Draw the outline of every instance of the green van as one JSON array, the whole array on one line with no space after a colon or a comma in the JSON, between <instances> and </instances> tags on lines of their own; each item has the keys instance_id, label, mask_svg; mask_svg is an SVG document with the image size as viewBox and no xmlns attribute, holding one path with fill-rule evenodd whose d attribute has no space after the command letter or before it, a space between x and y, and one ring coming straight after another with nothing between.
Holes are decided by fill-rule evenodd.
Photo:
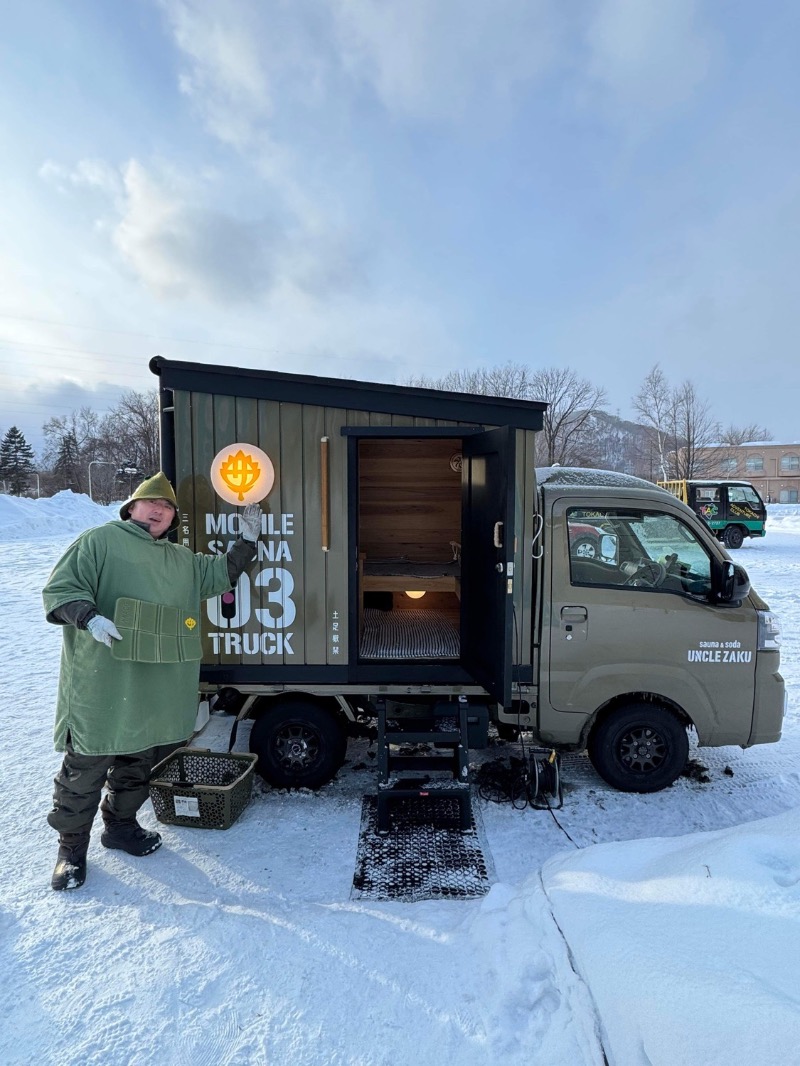
<instances>
[{"instance_id":1,"label":"green van","mask_svg":"<svg viewBox=\"0 0 800 1066\"><path fill-rule=\"evenodd\" d=\"M746 537L761 537L765 536L766 508L764 502L753 485L746 481L710 480L683 480L658 482L659 486L665 488L691 507L706 523L720 541L729 549L737 549L741 547Z\"/></svg>"}]
</instances>

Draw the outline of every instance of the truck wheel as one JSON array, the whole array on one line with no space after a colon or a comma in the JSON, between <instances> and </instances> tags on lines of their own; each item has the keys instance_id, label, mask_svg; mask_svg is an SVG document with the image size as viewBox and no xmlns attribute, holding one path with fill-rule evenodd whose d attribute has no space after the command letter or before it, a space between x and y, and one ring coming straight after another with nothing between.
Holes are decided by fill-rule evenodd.
<instances>
[{"instance_id":1,"label":"truck wheel","mask_svg":"<svg viewBox=\"0 0 800 1066\"><path fill-rule=\"evenodd\" d=\"M601 720L591 731L588 744L589 758L600 776L613 787L626 792L648 793L658 791L671 785L683 771L688 757L688 740L686 729L673 713L658 705L642 702L621 707Z\"/></svg>"},{"instance_id":2,"label":"truck wheel","mask_svg":"<svg viewBox=\"0 0 800 1066\"><path fill-rule=\"evenodd\" d=\"M744 535L740 526L736 525L726 527L723 537L723 542L728 549L740 549L744 540Z\"/></svg>"},{"instance_id":3,"label":"truck wheel","mask_svg":"<svg viewBox=\"0 0 800 1066\"><path fill-rule=\"evenodd\" d=\"M344 761L347 741L344 731L331 712L310 701L293 701L275 705L260 715L253 724L249 743L250 751L258 756L256 771L273 787L318 789L332 779Z\"/></svg>"}]
</instances>

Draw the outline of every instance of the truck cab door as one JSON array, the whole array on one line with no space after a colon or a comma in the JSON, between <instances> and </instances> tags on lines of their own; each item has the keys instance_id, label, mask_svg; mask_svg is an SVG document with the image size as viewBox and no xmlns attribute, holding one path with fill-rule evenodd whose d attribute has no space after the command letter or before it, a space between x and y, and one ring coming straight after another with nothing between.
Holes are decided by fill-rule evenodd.
<instances>
[{"instance_id":1,"label":"truck cab door","mask_svg":"<svg viewBox=\"0 0 800 1066\"><path fill-rule=\"evenodd\" d=\"M505 427L465 437L463 442L461 607L462 665L503 707L511 705L514 554L514 506L515 460L514 437L511 429Z\"/></svg>"},{"instance_id":2,"label":"truck cab door","mask_svg":"<svg viewBox=\"0 0 800 1066\"><path fill-rule=\"evenodd\" d=\"M746 600L739 606L718 605L710 600L712 551L702 532L668 505L641 500L575 497L550 498L549 587L549 634L548 661L542 665L549 707L542 712L542 726L578 716L583 720L613 699L655 696L686 710L704 743L747 743L752 723L756 665L757 621L755 608ZM580 557L570 546L576 544L575 527L596 526L603 554L595 558Z\"/></svg>"}]
</instances>

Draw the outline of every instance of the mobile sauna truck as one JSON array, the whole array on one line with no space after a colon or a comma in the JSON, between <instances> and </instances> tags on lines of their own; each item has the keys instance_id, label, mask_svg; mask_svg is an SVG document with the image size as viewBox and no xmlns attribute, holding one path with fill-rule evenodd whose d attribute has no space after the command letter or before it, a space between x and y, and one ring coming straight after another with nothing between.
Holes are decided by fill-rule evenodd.
<instances>
[{"instance_id":1,"label":"mobile sauna truck","mask_svg":"<svg viewBox=\"0 0 800 1066\"><path fill-rule=\"evenodd\" d=\"M717 538L729 549L739 549L747 537L759 538L766 535L766 505L753 485L746 481L726 480L676 480L658 482L659 486L665 488L691 507L707 524Z\"/></svg>"},{"instance_id":2,"label":"mobile sauna truck","mask_svg":"<svg viewBox=\"0 0 800 1066\"><path fill-rule=\"evenodd\" d=\"M247 502L260 502L264 516L257 563L232 592L208 602L203 622L202 698L254 720L249 742L262 776L276 786L317 788L335 775L345 756L347 736L387 708L391 716L435 714L445 705L467 708L472 748L485 744L490 719L504 733L520 729L554 750L586 750L603 779L621 790L649 793L671 784L685 767L690 727L703 745L751 745L779 740L784 710L784 683L779 671L779 622L693 509L662 488L630 476L592 470L534 469L534 442L545 404L371 383L177 362L156 357L150 367L159 378L162 464L178 491L180 540L196 551L221 554L239 531L239 511ZM578 549L592 530L594 553Z\"/></svg>"}]
</instances>

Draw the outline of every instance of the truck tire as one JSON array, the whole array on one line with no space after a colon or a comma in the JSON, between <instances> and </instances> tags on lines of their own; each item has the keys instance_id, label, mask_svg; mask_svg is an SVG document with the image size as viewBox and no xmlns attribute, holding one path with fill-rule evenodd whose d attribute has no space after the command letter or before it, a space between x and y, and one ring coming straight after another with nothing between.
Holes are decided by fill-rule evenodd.
<instances>
[{"instance_id":1,"label":"truck tire","mask_svg":"<svg viewBox=\"0 0 800 1066\"><path fill-rule=\"evenodd\" d=\"M256 719L251 730L249 746L251 752L257 755L256 771L273 787L318 789L333 778L343 763L346 751L347 739L343 728L331 712L311 700L298 700L273 704Z\"/></svg>"},{"instance_id":2,"label":"truck tire","mask_svg":"<svg viewBox=\"0 0 800 1066\"><path fill-rule=\"evenodd\" d=\"M600 776L608 783L620 791L642 793L656 792L670 786L682 773L688 759L688 739L685 727L672 712L656 704L641 702L621 706L599 721L593 728L589 736L588 749L589 758Z\"/></svg>"},{"instance_id":3,"label":"truck tire","mask_svg":"<svg viewBox=\"0 0 800 1066\"><path fill-rule=\"evenodd\" d=\"M731 525L725 528L723 538L723 542L728 549L740 549L744 540L744 534L742 528L737 525Z\"/></svg>"}]
</instances>

